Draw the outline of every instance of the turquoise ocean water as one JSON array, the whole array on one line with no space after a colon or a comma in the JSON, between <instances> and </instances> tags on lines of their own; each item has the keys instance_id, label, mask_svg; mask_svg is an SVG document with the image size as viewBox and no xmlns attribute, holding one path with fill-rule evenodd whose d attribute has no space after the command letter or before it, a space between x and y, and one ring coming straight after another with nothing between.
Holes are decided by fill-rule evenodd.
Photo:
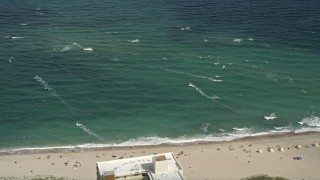
<instances>
[{"instance_id":1,"label":"turquoise ocean water","mask_svg":"<svg viewBox=\"0 0 320 180\"><path fill-rule=\"evenodd\" d=\"M268 0L162 0L155 1L139 0L72 0L68 1L56 0L51 1L29 0L1 0L0 12L0 147L1 151L24 148L125 146L229 140L247 136L285 132L320 131L320 1L316 0L305 1L291 0L272 1ZM264 116L276 117L267 121Z\"/></svg>"}]
</instances>

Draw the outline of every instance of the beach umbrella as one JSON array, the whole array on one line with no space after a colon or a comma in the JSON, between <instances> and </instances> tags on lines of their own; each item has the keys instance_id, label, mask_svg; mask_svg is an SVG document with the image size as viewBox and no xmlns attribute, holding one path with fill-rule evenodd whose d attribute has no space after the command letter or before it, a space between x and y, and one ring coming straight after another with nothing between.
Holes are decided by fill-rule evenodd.
<instances>
[{"instance_id":1,"label":"beach umbrella","mask_svg":"<svg viewBox=\"0 0 320 180\"><path fill-rule=\"evenodd\" d=\"M274 149L271 147L269 147L268 150L270 152L274 152Z\"/></svg>"},{"instance_id":2,"label":"beach umbrella","mask_svg":"<svg viewBox=\"0 0 320 180\"><path fill-rule=\"evenodd\" d=\"M281 147L282 148L279 148L280 153L281 152L284 152L285 150L285 149Z\"/></svg>"},{"instance_id":3,"label":"beach umbrella","mask_svg":"<svg viewBox=\"0 0 320 180\"><path fill-rule=\"evenodd\" d=\"M295 146L296 148L301 149L303 147L299 144Z\"/></svg>"},{"instance_id":4,"label":"beach umbrella","mask_svg":"<svg viewBox=\"0 0 320 180\"><path fill-rule=\"evenodd\" d=\"M264 152L262 151L264 150L260 149L259 148L258 153L262 154Z\"/></svg>"}]
</instances>

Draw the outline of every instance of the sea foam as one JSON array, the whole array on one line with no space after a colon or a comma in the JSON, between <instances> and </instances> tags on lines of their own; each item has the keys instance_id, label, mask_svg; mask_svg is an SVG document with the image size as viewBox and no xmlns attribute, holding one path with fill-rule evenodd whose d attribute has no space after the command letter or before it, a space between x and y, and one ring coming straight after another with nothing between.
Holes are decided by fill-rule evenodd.
<instances>
[{"instance_id":1,"label":"sea foam","mask_svg":"<svg viewBox=\"0 0 320 180\"><path fill-rule=\"evenodd\" d=\"M223 129L219 129L222 133L214 134L206 134L191 136L181 136L177 138L161 137L154 136L146 137L132 138L126 141L118 143L108 143L106 144L90 143L75 145L58 146L40 147L28 147L20 148L4 149L0 149L0 153L17 154L21 153L21 154L25 153L41 152L56 150L60 152L87 151L85 150L91 151L92 149L103 148L123 147L142 146L149 146L167 144L177 145L182 144L190 144L208 142L221 142L230 141L247 137L251 136L255 137L260 136L277 134L296 133L302 133L311 131L315 131L320 132L320 128L303 128L291 130L287 127L282 128L282 127L278 130L271 130L263 132L254 132L252 128L244 127L240 128L234 127L232 132L228 132ZM88 130L88 129L80 123L78 123L77 127L81 128ZM90 129L89 132L94 133Z\"/></svg>"},{"instance_id":2,"label":"sea foam","mask_svg":"<svg viewBox=\"0 0 320 180\"><path fill-rule=\"evenodd\" d=\"M181 27L180 30L183 31L190 31L192 29L189 27Z\"/></svg>"},{"instance_id":3,"label":"sea foam","mask_svg":"<svg viewBox=\"0 0 320 180\"><path fill-rule=\"evenodd\" d=\"M191 83L190 82L188 86L193 88L203 96L211 100L214 100L220 98L217 96L209 96L205 93L199 88Z\"/></svg>"},{"instance_id":4,"label":"sea foam","mask_svg":"<svg viewBox=\"0 0 320 180\"><path fill-rule=\"evenodd\" d=\"M65 52L70 50L74 47L71 45L66 45L62 50L61 48L61 52Z\"/></svg>"},{"instance_id":5,"label":"sea foam","mask_svg":"<svg viewBox=\"0 0 320 180\"><path fill-rule=\"evenodd\" d=\"M80 128L85 132L90 135L96 138L101 141L103 141L103 138L102 138L88 128L82 124L78 122L77 121L76 126Z\"/></svg>"},{"instance_id":6,"label":"sea foam","mask_svg":"<svg viewBox=\"0 0 320 180\"><path fill-rule=\"evenodd\" d=\"M235 38L237 39L233 39L233 42L235 42L239 43L243 40L239 38Z\"/></svg>"},{"instance_id":7,"label":"sea foam","mask_svg":"<svg viewBox=\"0 0 320 180\"><path fill-rule=\"evenodd\" d=\"M315 116L309 116L311 117L307 117L303 118L303 120L297 123L301 124L299 125L305 125L303 124L313 127L320 127L320 118Z\"/></svg>"},{"instance_id":8,"label":"sea foam","mask_svg":"<svg viewBox=\"0 0 320 180\"><path fill-rule=\"evenodd\" d=\"M61 52L66 52L71 50L72 49L74 48L72 47L77 47L85 51L93 51L93 48L89 47L84 47L75 42L71 45L66 45L62 50L61 48Z\"/></svg>"},{"instance_id":9,"label":"sea foam","mask_svg":"<svg viewBox=\"0 0 320 180\"><path fill-rule=\"evenodd\" d=\"M49 86L49 84L38 75L33 77L35 78L34 79L39 82L42 84L40 85L43 85L45 89L49 91L53 90L53 88Z\"/></svg>"},{"instance_id":10,"label":"sea foam","mask_svg":"<svg viewBox=\"0 0 320 180\"><path fill-rule=\"evenodd\" d=\"M19 39L23 39L25 37L21 37L17 36L15 37L10 37L14 40Z\"/></svg>"},{"instance_id":11,"label":"sea foam","mask_svg":"<svg viewBox=\"0 0 320 180\"><path fill-rule=\"evenodd\" d=\"M40 83L44 88L45 89L49 91L50 93L51 91L51 94L59 100L62 104L67 105L66 101L61 97L58 94L47 82L38 75L33 77L35 78L34 79ZM73 109L72 108L68 106L69 109Z\"/></svg>"},{"instance_id":12,"label":"sea foam","mask_svg":"<svg viewBox=\"0 0 320 180\"><path fill-rule=\"evenodd\" d=\"M267 120L273 120L277 118L275 113L271 113L270 115L266 116L263 117Z\"/></svg>"},{"instance_id":13,"label":"sea foam","mask_svg":"<svg viewBox=\"0 0 320 180\"><path fill-rule=\"evenodd\" d=\"M135 39L133 40L128 40L128 42L135 43L137 43L141 41L139 39Z\"/></svg>"}]
</instances>

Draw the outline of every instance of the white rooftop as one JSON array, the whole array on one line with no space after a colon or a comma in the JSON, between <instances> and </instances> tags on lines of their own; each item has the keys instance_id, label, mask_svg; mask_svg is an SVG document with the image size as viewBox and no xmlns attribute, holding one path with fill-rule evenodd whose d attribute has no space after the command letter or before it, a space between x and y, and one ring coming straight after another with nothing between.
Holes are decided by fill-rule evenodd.
<instances>
[{"instance_id":1,"label":"white rooftop","mask_svg":"<svg viewBox=\"0 0 320 180\"><path fill-rule=\"evenodd\" d=\"M151 155L147 156L137 157L125 159L121 159L101 162L96 162L98 173L102 177L104 173L109 172L113 172L116 178L117 177L122 177L138 175L143 173L147 173L150 179L155 180L169 179L172 180L183 180L182 174L183 172L182 166L180 164L176 159L172 153L165 153L163 154ZM161 156L161 155L165 156L168 163L168 170L166 173L156 174L154 173L153 164L153 157L156 156Z\"/></svg>"}]
</instances>

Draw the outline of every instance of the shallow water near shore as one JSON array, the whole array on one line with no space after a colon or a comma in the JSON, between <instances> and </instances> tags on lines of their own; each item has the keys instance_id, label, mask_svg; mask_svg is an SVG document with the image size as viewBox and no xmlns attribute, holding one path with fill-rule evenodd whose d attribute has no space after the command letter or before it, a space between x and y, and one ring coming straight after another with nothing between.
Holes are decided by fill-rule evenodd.
<instances>
[{"instance_id":1,"label":"shallow water near shore","mask_svg":"<svg viewBox=\"0 0 320 180\"><path fill-rule=\"evenodd\" d=\"M60 2L26 1L20 0L14 1L4 0L0 9L0 78L0 149L67 147L83 146L93 148L103 146L130 146L209 141L224 141L252 135L261 135L293 131L299 132L320 130L320 82L320 3L314 0L306 2L296 1L284 1L277 3L270 1L206 1L171 1L161 0L156 2L138 1L123 1L105 0Z\"/></svg>"}]
</instances>

